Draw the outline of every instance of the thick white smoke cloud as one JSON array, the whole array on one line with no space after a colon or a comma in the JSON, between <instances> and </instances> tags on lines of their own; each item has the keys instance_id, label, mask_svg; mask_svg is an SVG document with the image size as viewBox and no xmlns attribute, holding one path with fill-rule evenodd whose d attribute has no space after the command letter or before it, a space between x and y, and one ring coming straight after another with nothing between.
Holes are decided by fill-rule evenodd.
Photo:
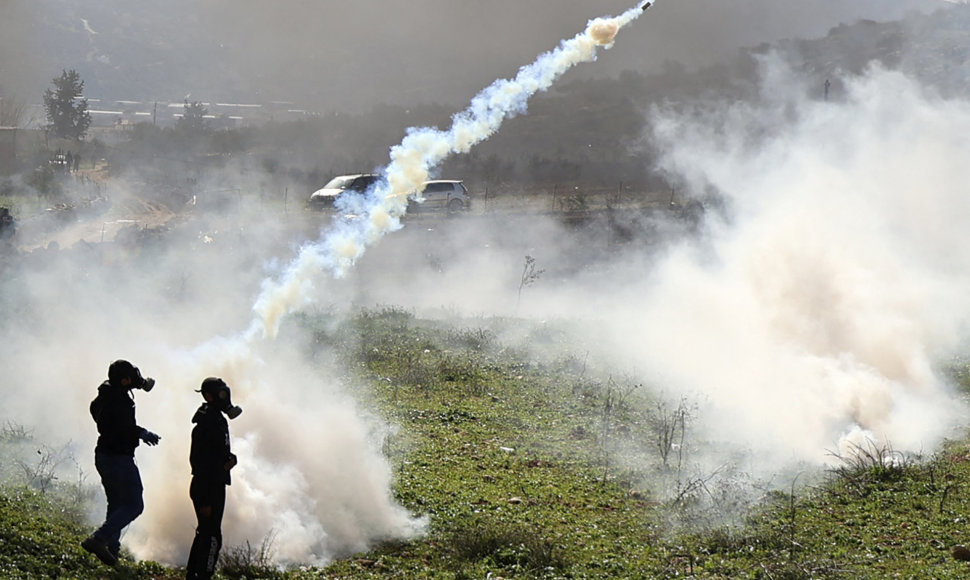
<instances>
[{"instance_id":1,"label":"thick white smoke cloud","mask_svg":"<svg viewBox=\"0 0 970 580\"><path fill-rule=\"evenodd\" d=\"M966 248L965 224L970 216L970 196L966 195L965 163L970 147L963 137L970 128L970 103L943 100L899 74L875 68L862 78L847 81L847 93L827 103L805 96L819 94L804 86L798 74L771 57L764 62L763 104L716 106L697 116L658 111L654 114L665 167L683 176L689 189L700 191L713 187L727 198L731 217L724 223L711 222L709 243L702 249L684 247L671 253L625 314L620 351L651 369L677 390L698 396L710 404L704 419L719 439L762 452L766 465L781 457L821 462L828 451L868 439L903 450L930 451L965 418L966 408L951 389L940 369L965 345L970 304L970 252Z\"/></svg>"},{"instance_id":2,"label":"thick white smoke cloud","mask_svg":"<svg viewBox=\"0 0 970 580\"><path fill-rule=\"evenodd\" d=\"M319 369L311 370L299 357L287 352L292 346L275 349L256 346L249 350L235 340L213 341L191 352L168 353L165 364L178 367L185 376L211 374L224 377L232 387L245 412L230 425L239 465L234 471L224 526L228 545L272 539L273 554L282 563L324 563L334 556L366 549L375 539L391 537L406 538L422 533L425 523L395 503L390 492L392 473L380 449L387 426L360 408L335 376L320 376ZM186 542L194 530L194 519L182 509L149 509L131 529L127 545L140 556L178 562L185 560ZM164 481L166 472L186 463L187 438L175 436L162 447L140 451L140 464L152 481ZM188 479L184 469L177 469L178 476L168 475L168 486L155 486L149 501L156 506L182 506ZM196 401L174 400L170 397L153 405L143 422L148 426L166 416L186 416L186 407ZM182 431L190 426L183 421Z\"/></svg>"},{"instance_id":3,"label":"thick white smoke cloud","mask_svg":"<svg viewBox=\"0 0 970 580\"><path fill-rule=\"evenodd\" d=\"M846 79L846 92L827 101L784 63L772 56L763 61L763 94L760 104L717 103L687 111L659 108L651 114L663 168L683 180L683 191L721 191L728 218L709 209L701 239L674 245L663 251L631 245L609 248L603 240L581 247L562 243L573 237L545 222L519 223L497 232L467 231L437 246L460 248L465 260L455 260L442 271L409 272L374 298L419 308L441 307L458 295L461 311L510 313L523 254L531 253L545 269L575 272L566 279L541 280L526 290L519 315L537 319L580 319L593 326L579 352L587 349L614 371L634 374L674 398L683 395L700 406L691 432L706 470L730 463L755 476L771 478L795 465L822 465L857 445L889 445L896 450L929 453L966 421L968 407L948 382L944 367L966 351L970 324L970 257L965 234L970 212L964 166L970 152L970 102L942 99L899 73L876 68L860 78ZM610 251L579 268L568 266L593 245Z\"/></svg>"},{"instance_id":4,"label":"thick white smoke cloud","mask_svg":"<svg viewBox=\"0 0 970 580\"><path fill-rule=\"evenodd\" d=\"M942 99L899 73L875 68L862 78L846 79L846 92L828 100L774 56L763 61L763 99L759 104L717 103L685 112L658 108L652 114L663 167L683 180L682 190L722 192L727 219L710 208L700 238L670 246L611 245L604 239L583 241L549 221L504 216L479 229L466 221L450 235L426 232L399 248L381 245L361 269L390 283L366 287L370 300L429 311L442 308L468 315L513 313L523 254L532 254L548 272L524 292L517 315L538 320L570 319L591 325L585 343L572 346L616 372L632 374L674 398L684 395L700 406L693 435L709 466L745 460L748 472L767 478L798 463L824 464L856 444L888 444L898 450L928 453L965 421L967 406L948 382L944 367L967 348L970 306L970 253L966 248L965 224L970 217L970 196L966 196L965 163L970 147L963 137L970 128L970 102ZM446 259L418 264L414 257L429 249Z\"/></svg>"},{"instance_id":5,"label":"thick white smoke cloud","mask_svg":"<svg viewBox=\"0 0 970 580\"><path fill-rule=\"evenodd\" d=\"M68 440L78 464L64 464L60 479L75 482L80 467L86 483L98 487L95 496L104 501L92 460L97 431L87 409L112 360L126 357L158 381L151 393L135 391L139 423L163 437L157 448L142 446L135 452L145 486L145 512L126 531L123 542L137 557L184 565L196 522L188 496L190 419L202 400L196 390L204 376L222 376L233 389L233 400L245 410L230 426L239 463L229 488L224 529L226 547L273 538L272 553L281 563L315 563L365 548L378 538L409 538L423 531L425 521L410 514L392 499L392 471L380 448L389 427L357 402L350 387L327 371L325 352L313 363L304 359L302 347L283 340L271 343L245 341L232 334L251 314L252 297L265 273L261 266L292 234L291 223L223 212L217 218L199 216L166 237L166 244L142 248L140 259L126 254L126 246L77 244L54 253L39 251L3 269L4 345L0 360L7 377L0 389L4 400L3 419L31 430L39 441L58 446ZM124 190L108 191L116 205L123 205ZM90 516L94 524L103 519L103 506Z\"/></svg>"}]
</instances>

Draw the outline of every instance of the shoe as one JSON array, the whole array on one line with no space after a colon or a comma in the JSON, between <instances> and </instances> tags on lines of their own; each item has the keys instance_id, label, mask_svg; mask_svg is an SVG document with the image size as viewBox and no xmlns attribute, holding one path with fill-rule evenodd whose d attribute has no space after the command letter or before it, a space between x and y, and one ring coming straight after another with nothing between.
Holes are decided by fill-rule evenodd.
<instances>
[{"instance_id":1,"label":"shoe","mask_svg":"<svg viewBox=\"0 0 970 580\"><path fill-rule=\"evenodd\" d=\"M81 542L81 547L87 551L93 554L103 563L109 566L114 566L117 562L117 558L109 549L105 541L93 535L91 535Z\"/></svg>"}]
</instances>

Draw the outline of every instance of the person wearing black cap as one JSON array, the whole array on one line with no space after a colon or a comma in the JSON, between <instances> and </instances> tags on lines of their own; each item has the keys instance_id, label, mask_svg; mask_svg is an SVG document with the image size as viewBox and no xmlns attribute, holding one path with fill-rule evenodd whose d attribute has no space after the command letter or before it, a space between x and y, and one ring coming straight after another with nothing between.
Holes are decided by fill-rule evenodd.
<instances>
[{"instance_id":1,"label":"person wearing black cap","mask_svg":"<svg viewBox=\"0 0 970 580\"><path fill-rule=\"evenodd\" d=\"M82 542L81 546L105 564L113 566L119 558L121 530L139 516L144 509L142 483L138 468L134 461L134 452L140 441L152 446L157 445L161 437L136 424L135 404L131 389L151 390L156 382L151 378L143 378L138 368L125 360L116 360L109 365L108 378L98 388L98 394L88 408L96 423L99 435L95 449L95 465L104 488L107 502L106 518L102 526Z\"/></svg>"},{"instance_id":2,"label":"person wearing black cap","mask_svg":"<svg viewBox=\"0 0 970 580\"><path fill-rule=\"evenodd\" d=\"M191 436L190 463L192 474L189 492L197 518L197 527L187 563L187 579L210 579L214 573L222 543L221 527L226 498L226 486L231 484L230 471L237 463L237 457L231 452L228 423L223 414L231 419L237 418L243 409L231 403L231 390L221 378L209 377L204 380L199 391L205 400L192 419L194 426Z\"/></svg>"}]
</instances>

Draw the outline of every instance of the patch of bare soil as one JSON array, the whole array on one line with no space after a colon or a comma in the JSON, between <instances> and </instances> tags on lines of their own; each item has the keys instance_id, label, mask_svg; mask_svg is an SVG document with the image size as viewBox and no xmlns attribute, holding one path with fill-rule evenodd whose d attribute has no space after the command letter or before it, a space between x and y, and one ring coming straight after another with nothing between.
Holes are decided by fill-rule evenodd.
<instances>
[{"instance_id":1,"label":"patch of bare soil","mask_svg":"<svg viewBox=\"0 0 970 580\"><path fill-rule=\"evenodd\" d=\"M97 243L114 241L121 235L126 233L130 236L132 231L155 230L167 227L180 216L166 205L154 201L140 198L120 188L110 188L110 178L104 172L97 169L70 177L64 200L51 204L40 213L30 216L21 216L18 220L17 246L23 251L31 251L38 248L69 248L79 243Z\"/></svg>"}]
</instances>

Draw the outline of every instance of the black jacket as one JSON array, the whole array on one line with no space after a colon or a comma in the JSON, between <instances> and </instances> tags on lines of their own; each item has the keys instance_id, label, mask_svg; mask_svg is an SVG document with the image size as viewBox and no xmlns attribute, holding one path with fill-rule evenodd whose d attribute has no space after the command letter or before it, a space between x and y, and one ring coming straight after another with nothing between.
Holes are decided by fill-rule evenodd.
<instances>
[{"instance_id":1,"label":"black jacket","mask_svg":"<svg viewBox=\"0 0 970 580\"><path fill-rule=\"evenodd\" d=\"M201 481L214 484L219 483L227 485L231 484L230 473L225 467L228 462L236 457L231 453L228 422L221 412L205 402L197 411L193 417L192 422L196 424L192 431L191 438L190 463L193 477Z\"/></svg>"},{"instance_id":2,"label":"black jacket","mask_svg":"<svg viewBox=\"0 0 970 580\"><path fill-rule=\"evenodd\" d=\"M98 387L98 396L91 402L89 410L97 425L99 436L96 447L96 452L133 456L135 449L138 445L142 428L136 424L135 413L135 403L128 389L124 387L114 387L107 380Z\"/></svg>"}]
</instances>

